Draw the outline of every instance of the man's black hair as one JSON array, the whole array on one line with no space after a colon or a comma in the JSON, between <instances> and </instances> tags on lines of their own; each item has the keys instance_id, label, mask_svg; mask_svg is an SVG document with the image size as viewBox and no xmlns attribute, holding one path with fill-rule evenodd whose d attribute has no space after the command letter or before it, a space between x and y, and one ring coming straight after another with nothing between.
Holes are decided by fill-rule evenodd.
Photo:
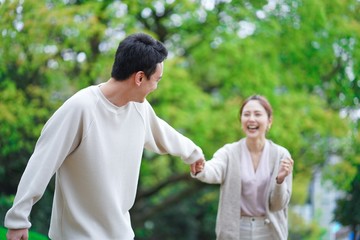
<instances>
[{"instance_id":1,"label":"man's black hair","mask_svg":"<svg viewBox=\"0 0 360 240\"><path fill-rule=\"evenodd\" d=\"M164 45L159 41L146 34L142 33L137 33L127 37L120 43L116 52L111 75L115 79L120 81L127 79L130 75L139 71L143 71L148 79L155 71L158 63L162 62L167 58L168 52Z\"/></svg>"}]
</instances>

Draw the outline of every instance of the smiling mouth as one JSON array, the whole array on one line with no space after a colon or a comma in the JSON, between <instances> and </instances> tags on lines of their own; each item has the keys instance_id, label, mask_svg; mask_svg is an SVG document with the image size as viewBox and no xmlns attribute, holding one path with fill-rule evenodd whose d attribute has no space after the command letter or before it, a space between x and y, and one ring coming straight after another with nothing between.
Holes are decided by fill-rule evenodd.
<instances>
[{"instance_id":1,"label":"smiling mouth","mask_svg":"<svg viewBox=\"0 0 360 240\"><path fill-rule=\"evenodd\" d=\"M257 126L248 126L247 129L250 130L257 130L260 128Z\"/></svg>"}]
</instances>

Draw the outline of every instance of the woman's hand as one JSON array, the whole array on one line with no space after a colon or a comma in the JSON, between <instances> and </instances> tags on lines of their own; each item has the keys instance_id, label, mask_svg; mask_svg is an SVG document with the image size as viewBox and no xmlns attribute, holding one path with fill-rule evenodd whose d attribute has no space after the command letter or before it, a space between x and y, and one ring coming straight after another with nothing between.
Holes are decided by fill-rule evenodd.
<instances>
[{"instance_id":1,"label":"woman's hand","mask_svg":"<svg viewBox=\"0 0 360 240\"><path fill-rule=\"evenodd\" d=\"M28 240L28 229L9 229L6 236L7 238L7 240Z\"/></svg>"},{"instance_id":2,"label":"woman's hand","mask_svg":"<svg viewBox=\"0 0 360 240\"><path fill-rule=\"evenodd\" d=\"M205 164L205 160L204 159L200 159L198 160L194 163L190 165L190 171L195 175L203 170Z\"/></svg>"},{"instance_id":3,"label":"woman's hand","mask_svg":"<svg viewBox=\"0 0 360 240\"><path fill-rule=\"evenodd\" d=\"M291 158L286 158L281 160L279 171L276 179L278 184L280 184L284 181L285 177L286 177L291 174L293 170L293 166L294 162Z\"/></svg>"}]
</instances>

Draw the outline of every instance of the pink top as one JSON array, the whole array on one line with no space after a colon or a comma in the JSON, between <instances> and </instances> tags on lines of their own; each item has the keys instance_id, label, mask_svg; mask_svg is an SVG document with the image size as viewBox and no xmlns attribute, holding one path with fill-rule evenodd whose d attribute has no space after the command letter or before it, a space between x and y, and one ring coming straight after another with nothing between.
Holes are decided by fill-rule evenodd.
<instances>
[{"instance_id":1,"label":"pink top","mask_svg":"<svg viewBox=\"0 0 360 240\"><path fill-rule=\"evenodd\" d=\"M255 172L250 153L246 145L247 144L243 144L243 148L241 152L242 156L241 155L242 163L241 168L241 172L242 180L241 178L242 189L241 196L242 200L241 211L241 215L248 216L265 216L266 212L266 206L267 200L266 195L270 181L271 171L270 173L269 158L269 145L267 140L266 142L256 171Z\"/></svg>"}]
</instances>

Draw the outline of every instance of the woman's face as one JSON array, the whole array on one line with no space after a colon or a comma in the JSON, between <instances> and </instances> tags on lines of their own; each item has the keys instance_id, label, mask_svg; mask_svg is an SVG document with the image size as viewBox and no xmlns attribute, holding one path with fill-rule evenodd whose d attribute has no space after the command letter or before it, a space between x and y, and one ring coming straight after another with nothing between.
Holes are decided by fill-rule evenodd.
<instances>
[{"instance_id":1,"label":"woman's face","mask_svg":"<svg viewBox=\"0 0 360 240\"><path fill-rule=\"evenodd\" d=\"M268 115L265 109L260 103L258 100L250 100L244 107L241 116L241 120L242 128L244 132L248 138L265 138L266 133L272 122L272 119L268 117Z\"/></svg>"}]
</instances>

